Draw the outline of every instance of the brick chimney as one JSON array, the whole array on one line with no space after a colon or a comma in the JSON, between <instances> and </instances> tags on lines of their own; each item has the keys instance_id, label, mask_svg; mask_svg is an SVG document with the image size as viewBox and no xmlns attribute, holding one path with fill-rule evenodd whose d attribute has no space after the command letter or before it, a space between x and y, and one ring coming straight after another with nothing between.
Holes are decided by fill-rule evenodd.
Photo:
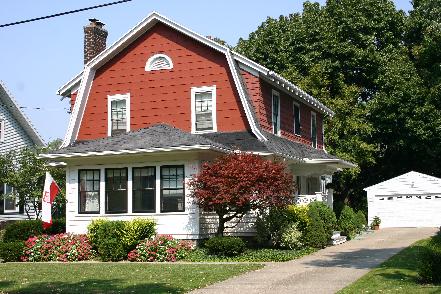
<instances>
[{"instance_id":1,"label":"brick chimney","mask_svg":"<svg viewBox=\"0 0 441 294\"><path fill-rule=\"evenodd\" d=\"M86 26L84 26L84 64L88 63L92 59L100 53L106 48L106 41L108 34L107 30L103 28L105 24L96 19L89 19L90 23Z\"/></svg>"}]
</instances>

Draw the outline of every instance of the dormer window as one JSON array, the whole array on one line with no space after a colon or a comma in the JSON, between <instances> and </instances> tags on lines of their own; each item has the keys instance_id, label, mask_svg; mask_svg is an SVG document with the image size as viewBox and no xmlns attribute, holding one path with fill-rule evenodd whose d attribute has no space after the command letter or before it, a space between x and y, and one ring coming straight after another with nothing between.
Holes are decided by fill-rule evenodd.
<instances>
[{"instance_id":1,"label":"dormer window","mask_svg":"<svg viewBox=\"0 0 441 294\"><path fill-rule=\"evenodd\" d=\"M217 132L216 115L216 86L212 86L210 87L193 87L191 90L191 96L192 118L192 132L194 133Z\"/></svg>"},{"instance_id":2,"label":"dormer window","mask_svg":"<svg viewBox=\"0 0 441 294\"><path fill-rule=\"evenodd\" d=\"M312 146L313 148L317 148L317 121L316 114L315 112L311 112L311 136Z\"/></svg>"},{"instance_id":3,"label":"dormer window","mask_svg":"<svg viewBox=\"0 0 441 294\"><path fill-rule=\"evenodd\" d=\"M0 119L0 142L4 142L5 132L5 124L4 120Z\"/></svg>"},{"instance_id":4,"label":"dormer window","mask_svg":"<svg viewBox=\"0 0 441 294\"><path fill-rule=\"evenodd\" d=\"M112 136L130 131L130 93L126 94L120 94L116 95L108 96L108 136Z\"/></svg>"},{"instance_id":5,"label":"dormer window","mask_svg":"<svg viewBox=\"0 0 441 294\"><path fill-rule=\"evenodd\" d=\"M156 54L152 56L148 59L148 60L145 67L145 71L151 71L167 69L172 69L173 67L173 63L171 59L171 58L164 54Z\"/></svg>"},{"instance_id":6,"label":"dormer window","mask_svg":"<svg viewBox=\"0 0 441 294\"><path fill-rule=\"evenodd\" d=\"M280 135L280 94L276 91L273 90L272 93L272 124L273 134L278 135Z\"/></svg>"}]
</instances>

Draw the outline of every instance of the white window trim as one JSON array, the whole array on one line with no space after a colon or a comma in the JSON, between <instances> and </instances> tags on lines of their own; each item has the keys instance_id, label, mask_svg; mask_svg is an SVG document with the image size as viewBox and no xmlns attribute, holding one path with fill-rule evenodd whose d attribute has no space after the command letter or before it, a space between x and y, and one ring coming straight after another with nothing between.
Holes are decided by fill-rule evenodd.
<instances>
[{"instance_id":1,"label":"white window trim","mask_svg":"<svg viewBox=\"0 0 441 294\"><path fill-rule=\"evenodd\" d=\"M293 104L293 132L295 136L301 137L301 112L300 105L299 103L294 101ZM295 119L295 106L297 106L299 110L299 132L298 135L296 131Z\"/></svg>"},{"instance_id":2,"label":"white window trim","mask_svg":"<svg viewBox=\"0 0 441 294\"><path fill-rule=\"evenodd\" d=\"M4 142L5 138L5 121L2 119L0 119L0 142Z\"/></svg>"},{"instance_id":3,"label":"white window trim","mask_svg":"<svg viewBox=\"0 0 441 294\"><path fill-rule=\"evenodd\" d=\"M108 123L108 133L107 131L108 136L111 136L112 132L111 115L111 102L113 101L122 100L126 100L126 110L127 114L126 125L126 131L129 132L130 130L130 114L131 116L130 107L130 92L125 94L108 95L108 100L107 104L108 108L108 119L107 117Z\"/></svg>"},{"instance_id":4,"label":"white window trim","mask_svg":"<svg viewBox=\"0 0 441 294\"><path fill-rule=\"evenodd\" d=\"M318 138L317 121L317 116L315 112L311 111L311 119L310 126L311 124L310 130L311 146L314 146L313 142L312 141L312 133L313 127L312 129L313 123L313 117L314 117L316 129L315 144L315 147L313 148L317 149L318 147Z\"/></svg>"},{"instance_id":5,"label":"white window trim","mask_svg":"<svg viewBox=\"0 0 441 294\"><path fill-rule=\"evenodd\" d=\"M145 66L145 71L154 71L158 70L171 69L173 68L173 64L172 59L168 56L164 54L155 54L148 59ZM154 60L161 57L166 59L168 61L169 65L170 66L159 68L151 68L151 66Z\"/></svg>"},{"instance_id":6,"label":"white window trim","mask_svg":"<svg viewBox=\"0 0 441 294\"><path fill-rule=\"evenodd\" d=\"M216 85L211 86L193 87L191 89L191 132L196 134L217 132L217 127L216 106ZM204 92L211 92L212 94L212 117L213 129L211 130L201 131L197 131L196 128L196 123L195 102L195 95L198 93L202 93Z\"/></svg>"},{"instance_id":7,"label":"white window trim","mask_svg":"<svg viewBox=\"0 0 441 294\"><path fill-rule=\"evenodd\" d=\"M272 90L272 95L271 114L272 118L271 122L272 126L272 133L278 136L282 135L281 134L281 130L280 119L281 115L280 110L281 99L280 94L278 91ZM278 131L279 132L275 133L274 126L274 113L273 109L274 101L274 96L277 96L279 100L278 107L278 117L277 119Z\"/></svg>"}]
</instances>

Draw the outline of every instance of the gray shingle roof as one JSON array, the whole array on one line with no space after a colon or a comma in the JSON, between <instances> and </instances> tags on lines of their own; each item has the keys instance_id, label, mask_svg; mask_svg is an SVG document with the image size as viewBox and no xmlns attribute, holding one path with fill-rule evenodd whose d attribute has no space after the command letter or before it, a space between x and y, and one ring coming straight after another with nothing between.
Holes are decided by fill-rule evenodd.
<instances>
[{"instance_id":1,"label":"gray shingle roof","mask_svg":"<svg viewBox=\"0 0 441 294\"><path fill-rule=\"evenodd\" d=\"M64 148L58 150L53 154L75 153L113 151L126 150L146 149L202 145L208 145L217 148L228 149L224 145L214 142L207 138L196 134L191 134L165 124L159 124L150 127L122 134L116 136L93 140L82 141L78 141Z\"/></svg>"},{"instance_id":2,"label":"gray shingle roof","mask_svg":"<svg viewBox=\"0 0 441 294\"><path fill-rule=\"evenodd\" d=\"M53 154L80 153L144 149L164 148L186 146L203 145L226 150L236 150L273 153L281 156L302 159L337 159L336 157L328 154L322 150L315 149L309 146L282 138L266 132L264 134L269 140L264 142L258 140L252 133L248 131L219 133L191 134L165 124L159 124L150 127L111 137L93 140L83 141L78 141L66 147L53 152Z\"/></svg>"},{"instance_id":3,"label":"gray shingle roof","mask_svg":"<svg viewBox=\"0 0 441 294\"><path fill-rule=\"evenodd\" d=\"M210 133L201 135L211 140L227 146L232 149L237 149L245 151L268 152L278 154L285 157L289 157L301 159L338 159L338 158L325 152L325 151L313 148L310 146L295 142L289 140L266 132L264 134L268 141L262 142L256 139L254 135L249 132L232 132L230 133Z\"/></svg>"}]
</instances>

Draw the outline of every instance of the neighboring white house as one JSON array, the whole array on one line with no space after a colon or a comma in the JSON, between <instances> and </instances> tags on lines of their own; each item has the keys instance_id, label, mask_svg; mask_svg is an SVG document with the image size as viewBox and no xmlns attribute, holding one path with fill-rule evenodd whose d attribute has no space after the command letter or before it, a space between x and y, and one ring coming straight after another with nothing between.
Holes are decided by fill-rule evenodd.
<instances>
[{"instance_id":1,"label":"neighboring white house","mask_svg":"<svg viewBox=\"0 0 441 294\"><path fill-rule=\"evenodd\" d=\"M441 179L417 172L412 171L364 189L367 193L368 207L368 219L370 224L375 215L381 218L381 227L437 227L441 226Z\"/></svg>"},{"instance_id":2,"label":"neighboring white house","mask_svg":"<svg viewBox=\"0 0 441 294\"><path fill-rule=\"evenodd\" d=\"M25 147L38 146L45 145L42 139L27 117L22 111L10 92L7 89L4 83L0 79L0 154L4 154L12 150L18 150ZM0 197L0 214L11 212L18 212L21 210L16 205L15 199L5 198ZM0 182L0 196L9 192L12 188Z\"/></svg>"}]
</instances>

